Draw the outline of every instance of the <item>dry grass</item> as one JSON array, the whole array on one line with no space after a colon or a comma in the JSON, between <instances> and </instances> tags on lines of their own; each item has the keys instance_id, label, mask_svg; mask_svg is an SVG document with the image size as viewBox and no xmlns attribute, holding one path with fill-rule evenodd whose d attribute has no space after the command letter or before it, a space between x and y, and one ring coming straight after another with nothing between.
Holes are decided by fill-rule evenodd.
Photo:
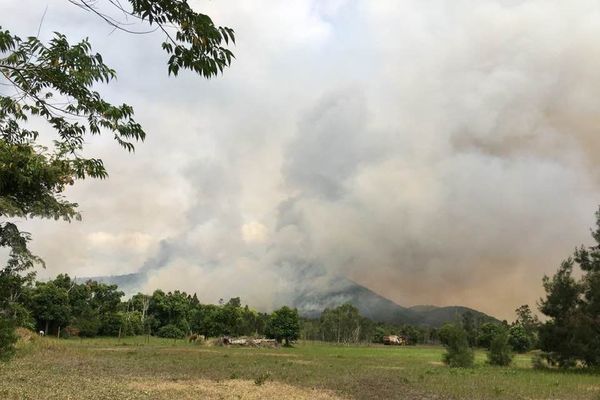
<instances>
[{"instance_id":1,"label":"dry grass","mask_svg":"<svg viewBox=\"0 0 600 400\"><path fill-rule=\"evenodd\" d=\"M294 348L266 349L257 348L207 347L179 341L153 339L147 344L143 338L68 340L35 337L32 341L20 344L18 357L8 364L0 364L0 400L43 399L259 399L504 399L531 399L600 400L600 376L584 371L566 373L555 371L540 371L531 369L531 355L519 355L511 368L492 367L485 364L485 354L478 352L474 369L450 369L440 363L443 350L437 347L336 346L319 343L300 344Z\"/></svg>"},{"instance_id":2,"label":"dry grass","mask_svg":"<svg viewBox=\"0 0 600 400\"><path fill-rule=\"evenodd\" d=\"M130 383L129 387L135 391L150 395L152 398L165 397L176 399L198 399L215 400L219 399L228 400L240 399L244 400L267 399L322 400L341 400L342 398L331 391L320 389L308 389L275 382L267 382L258 386L251 380L232 379L221 381L216 381L204 379L197 379L193 380L172 381L158 380L141 380Z\"/></svg>"}]
</instances>

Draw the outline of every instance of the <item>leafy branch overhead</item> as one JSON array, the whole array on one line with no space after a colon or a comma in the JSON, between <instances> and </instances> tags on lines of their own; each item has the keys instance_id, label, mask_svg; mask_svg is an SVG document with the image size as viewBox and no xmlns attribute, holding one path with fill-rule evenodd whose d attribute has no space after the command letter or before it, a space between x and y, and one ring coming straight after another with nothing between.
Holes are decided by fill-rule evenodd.
<instances>
[{"instance_id":1,"label":"leafy branch overhead","mask_svg":"<svg viewBox=\"0 0 600 400\"><path fill-rule=\"evenodd\" d=\"M181 69L188 69L208 78L215 76L231 64L234 55L227 47L230 43L235 44L234 29L215 26L211 18L207 15L195 12L186 0L130 0L131 8L126 8L116 0L107 0L119 12L121 19L101 10L97 1L89 0L68 0L80 7L99 16L116 29L130 33L143 34L154 32L154 30L146 31L133 31L130 27L129 18L132 17L159 29L166 37L161 47L171 56L168 60L168 73L176 76Z\"/></svg>"}]
</instances>

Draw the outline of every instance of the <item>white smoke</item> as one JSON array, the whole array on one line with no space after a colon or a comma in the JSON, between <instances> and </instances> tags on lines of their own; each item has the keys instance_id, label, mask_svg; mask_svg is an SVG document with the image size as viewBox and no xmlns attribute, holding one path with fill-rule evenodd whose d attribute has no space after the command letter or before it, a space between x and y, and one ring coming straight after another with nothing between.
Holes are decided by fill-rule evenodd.
<instances>
[{"instance_id":1,"label":"white smoke","mask_svg":"<svg viewBox=\"0 0 600 400\"><path fill-rule=\"evenodd\" d=\"M83 206L83 224L30 223L35 249L48 260L47 276L66 271L82 276L147 271L146 291L155 288L193 290L206 302L239 295L247 302L266 309L285 301L285 293L328 285L330 276L347 276L402 304L466 305L509 319L518 304L534 304L541 293L541 275L551 273L574 246L586 240L600 193L598 169L600 110L600 5L595 1L359 1L305 2L248 1L238 4L196 2L220 24L234 26L238 35L234 67L210 83L186 73L176 80L168 78L156 37L134 38L113 34L99 22L67 6L50 6L44 32L63 29L76 36L88 35L121 77L106 94L134 105L150 136L133 157L118 151L108 137L92 142L94 152L104 158L112 176L107 182L83 182L69 194ZM13 12L16 30L34 32L39 18L13 0L0 5L0 13Z\"/></svg>"}]
</instances>

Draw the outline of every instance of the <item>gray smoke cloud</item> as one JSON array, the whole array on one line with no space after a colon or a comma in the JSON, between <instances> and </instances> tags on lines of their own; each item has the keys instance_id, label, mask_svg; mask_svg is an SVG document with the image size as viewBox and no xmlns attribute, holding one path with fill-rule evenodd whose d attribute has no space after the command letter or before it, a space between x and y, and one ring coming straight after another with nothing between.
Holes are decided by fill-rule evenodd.
<instances>
[{"instance_id":1,"label":"gray smoke cloud","mask_svg":"<svg viewBox=\"0 0 600 400\"><path fill-rule=\"evenodd\" d=\"M600 5L595 1L502 0L454 1L253 1L231 4L198 1L193 4L220 23L237 29L236 64L220 78L206 82L188 73L176 79L168 78L157 36L129 38L63 2L50 2L42 32L47 38L53 30L63 30L75 38L91 35L94 46L119 73L119 81L101 90L112 99L132 103L149 136L133 156L120 152L108 137L90 140L90 152L104 158L112 176L106 181L81 181L68 195L81 203L84 223L25 222L35 238L33 248L49 262L43 277L65 271L81 277L144 271L147 278L141 289L181 289L194 292L205 302L239 295L250 304L266 310L291 300L295 293L329 288L334 277L348 277L403 305L426 304L470 306L503 318L513 318L512 310L522 303L534 304L542 293L541 276L552 273L576 245L589 242L589 230L600 196L598 161L600 114ZM28 34L36 31L42 11L38 2L9 0L0 5L0 14L15 16L3 27Z\"/></svg>"}]
</instances>

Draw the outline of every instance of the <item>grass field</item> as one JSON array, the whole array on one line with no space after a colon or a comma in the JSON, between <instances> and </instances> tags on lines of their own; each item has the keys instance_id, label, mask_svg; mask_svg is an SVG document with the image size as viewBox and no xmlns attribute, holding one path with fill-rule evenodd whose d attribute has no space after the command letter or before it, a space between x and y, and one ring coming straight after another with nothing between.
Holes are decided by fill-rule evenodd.
<instances>
[{"instance_id":1,"label":"grass field","mask_svg":"<svg viewBox=\"0 0 600 400\"><path fill-rule=\"evenodd\" d=\"M293 348L265 349L212 347L152 338L148 345L141 337L122 340L113 339L59 340L39 337L31 343L21 346L18 357L8 364L0 364L0 399L288 399L560 399L600 399L600 376L585 371L569 372L532 370L529 355L516 356L513 368L498 368L485 365L485 353L477 353L477 366L472 369L450 369L440 363L443 348L431 347L337 346L320 343L299 343Z\"/></svg>"}]
</instances>

